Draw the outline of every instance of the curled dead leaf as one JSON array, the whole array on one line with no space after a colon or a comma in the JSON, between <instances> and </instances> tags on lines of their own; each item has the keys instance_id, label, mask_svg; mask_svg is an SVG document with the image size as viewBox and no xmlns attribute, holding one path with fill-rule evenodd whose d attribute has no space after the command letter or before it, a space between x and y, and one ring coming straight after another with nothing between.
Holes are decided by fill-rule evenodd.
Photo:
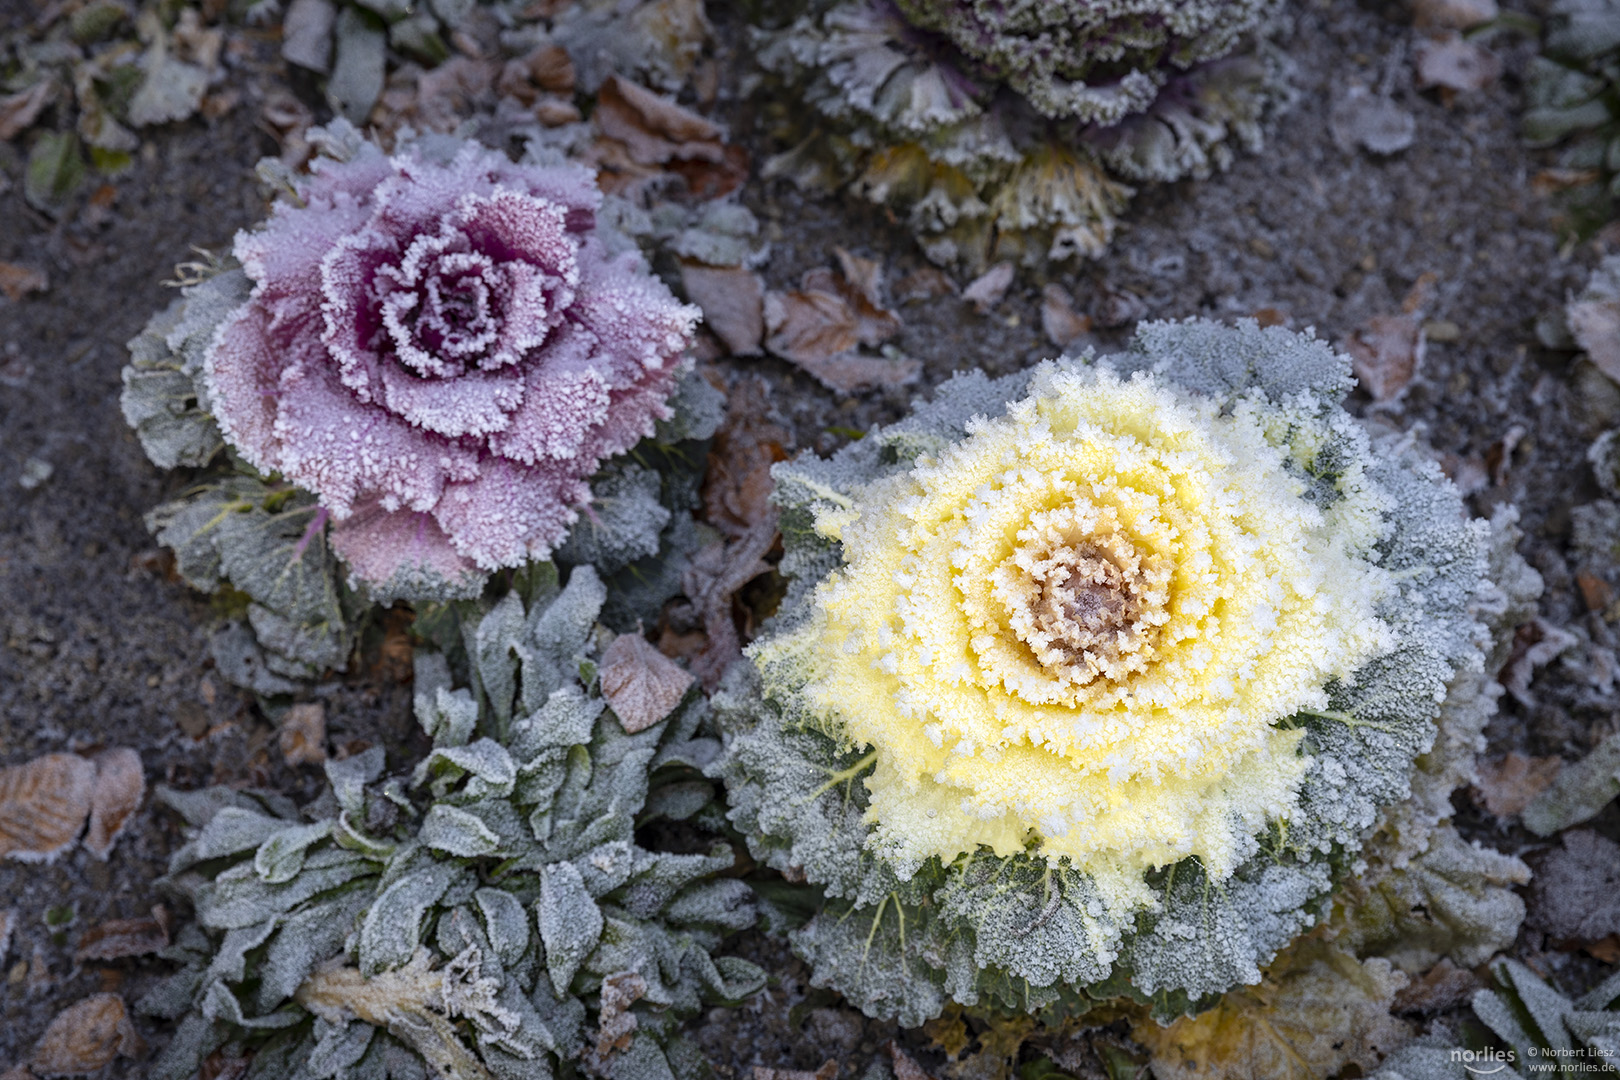
<instances>
[{"instance_id":1,"label":"curled dead leaf","mask_svg":"<svg viewBox=\"0 0 1620 1080\"><path fill-rule=\"evenodd\" d=\"M142 802L145 792L144 774L139 754L131 748L116 748L99 753L94 760L96 772L89 822L84 841L85 848L96 858L106 862L115 843Z\"/></svg>"},{"instance_id":2,"label":"curled dead leaf","mask_svg":"<svg viewBox=\"0 0 1620 1080\"><path fill-rule=\"evenodd\" d=\"M1560 757L1536 758L1514 751L1498 761L1481 761L1477 767L1478 777L1474 786L1485 808L1496 817L1509 818L1518 816L1534 797L1547 788L1556 777L1562 764Z\"/></svg>"},{"instance_id":3,"label":"curled dead leaf","mask_svg":"<svg viewBox=\"0 0 1620 1080\"><path fill-rule=\"evenodd\" d=\"M144 1054L144 1045L130 1020L123 998L113 993L101 993L89 996L59 1013L52 1021L35 1047L28 1063L31 1070L40 1077L81 1076L96 1072L120 1056L135 1058Z\"/></svg>"},{"instance_id":4,"label":"curled dead leaf","mask_svg":"<svg viewBox=\"0 0 1620 1080\"><path fill-rule=\"evenodd\" d=\"M601 693L628 733L635 734L661 721L677 706L693 683L692 675L667 658L638 633L627 633L615 638L603 655L600 676Z\"/></svg>"},{"instance_id":5,"label":"curled dead leaf","mask_svg":"<svg viewBox=\"0 0 1620 1080\"><path fill-rule=\"evenodd\" d=\"M73 754L51 753L24 764L0 769L0 855L24 861L51 861L73 845L90 810L95 787L96 767L91 761Z\"/></svg>"},{"instance_id":6,"label":"curled dead leaf","mask_svg":"<svg viewBox=\"0 0 1620 1080\"><path fill-rule=\"evenodd\" d=\"M747 177L747 154L742 148L725 142L720 127L678 103L615 74L602 83L592 120L600 134L585 156L601 169L599 182L605 191L616 194L634 194L651 182L672 177L681 178L689 197L704 200L718 198L737 189Z\"/></svg>"},{"instance_id":7,"label":"curled dead leaf","mask_svg":"<svg viewBox=\"0 0 1620 1080\"><path fill-rule=\"evenodd\" d=\"M923 300L955 294L956 289L955 284L949 276L935 267L923 267L902 277L895 283L895 294L898 300L903 301Z\"/></svg>"},{"instance_id":8,"label":"curled dead leaf","mask_svg":"<svg viewBox=\"0 0 1620 1080\"><path fill-rule=\"evenodd\" d=\"M1378 404L1397 402L1406 392L1422 366L1427 338L1423 331L1425 313L1433 301L1437 277L1432 273L1424 273L1416 280L1404 300L1400 314L1375 316L1351 334L1343 346L1351 358L1354 375Z\"/></svg>"},{"instance_id":9,"label":"curled dead leaf","mask_svg":"<svg viewBox=\"0 0 1620 1080\"><path fill-rule=\"evenodd\" d=\"M1468 969L1458 967L1448 958L1442 958L1435 966L1400 990L1395 996L1393 1007L1396 1012L1430 1015L1447 1010L1468 1001L1481 985L1481 980Z\"/></svg>"},{"instance_id":10,"label":"curled dead leaf","mask_svg":"<svg viewBox=\"0 0 1620 1080\"><path fill-rule=\"evenodd\" d=\"M760 354L764 332L764 285L758 274L740 267L714 267L685 260L682 264L682 281L688 298L703 310L705 324L724 344L732 355L747 356Z\"/></svg>"},{"instance_id":11,"label":"curled dead leaf","mask_svg":"<svg viewBox=\"0 0 1620 1080\"><path fill-rule=\"evenodd\" d=\"M900 316L882 304L881 268L874 262L836 248L842 273L821 266L805 272L796 291L766 293L764 304L767 349L802 368L831 389L846 394L865 387L906 385L921 374L921 363L911 358L863 355L857 350L877 347L901 330Z\"/></svg>"},{"instance_id":12,"label":"curled dead leaf","mask_svg":"<svg viewBox=\"0 0 1620 1080\"><path fill-rule=\"evenodd\" d=\"M307 764L317 765L326 761L326 720L324 704L317 702L292 705L281 720L278 730L278 745L285 761L291 767Z\"/></svg>"},{"instance_id":13,"label":"curled dead leaf","mask_svg":"<svg viewBox=\"0 0 1620 1080\"><path fill-rule=\"evenodd\" d=\"M145 918L108 920L86 931L81 937L74 954L75 961L81 963L87 960L108 960L153 954L168 946L170 940L167 911L160 906L153 908L153 915Z\"/></svg>"}]
</instances>

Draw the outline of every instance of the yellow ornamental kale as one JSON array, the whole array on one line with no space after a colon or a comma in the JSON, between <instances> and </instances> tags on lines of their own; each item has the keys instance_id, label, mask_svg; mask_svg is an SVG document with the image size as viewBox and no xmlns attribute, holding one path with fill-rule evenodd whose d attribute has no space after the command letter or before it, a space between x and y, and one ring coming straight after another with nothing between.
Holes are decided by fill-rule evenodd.
<instances>
[{"instance_id":1,"label":"yellow ornamental kale","mask_svg":"<svg viewBox=\"0 0 1620 1080\"><path fill-rule=\"evenodd\" d=\"M1200 322L1146 324L1126 355L1058 361L1000 380L960 376L906 421L874 432L828 461L802 459L776 467L791 587L781 615L719 697L731 815L760 860L824 889L828 904L793 937L815 974L872 1013L920 1024L951 999L1031 1010L1130 993L1169 1014L1259 976L1259 967L1319 917L1336 873L1350 862L1381 807L1407 796L1413 760L1429 748L1449 680L1481 662L1482 629L1469 609L1486 587L1483 534L1437 469L1408 443L1378 444L1336 403L1350 385L1347 361L1318 340L1248 323L1232 328Z\"/></svg>"}]
</instances>

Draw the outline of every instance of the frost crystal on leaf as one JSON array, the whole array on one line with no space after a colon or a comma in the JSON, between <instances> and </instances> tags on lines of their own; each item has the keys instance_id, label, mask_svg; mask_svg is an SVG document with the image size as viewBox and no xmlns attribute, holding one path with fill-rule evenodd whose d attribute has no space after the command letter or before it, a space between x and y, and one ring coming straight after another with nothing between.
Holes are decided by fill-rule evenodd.
<instances>
[{"instance_id":1,"label":"frost crystal on leaf","mask_svg":"<svg viewBox=\"0 0 1620 1080\"><path fill-rule=\"evenodd\" d=\"M251 298L221 325L204 362L206 389L225 439L254 467L314 492L332 519L331 548L378 597L474 592L486 571L548 557L590 497L589 478L603 459L627 450L670 414L666 402L698 312L677 302L634 253L611 254L594 230L600 195L587 168L517 164L475 143L445 146L423 141L390 158L366 142L344 160L323 159L297 186L297 203L281 203L261 229L237 235L234 254L253 285Z\"/></svg>"},{"instance_id":2,"label":"frost crystal on leaf","mask_svg":"<svg viewBox=\"0 0 1620 1080\"><path fill-rule=\"evenodd\" d=\"M789 590L782 613L716 698L726 753L711 771L726 778L732 817L760 861L825 889L827 905L793 937L817 984L835 986L868 1012L920 1024L952 1000L1036 1011L1064 1000L1132 994L1169 1016L1236 984L1257 984L1262 966L1321 916L1336 874L1388 806L1414 793L1414 760L1433 747L1450 683L1468 700L1455 708L1487 717L1495 701L1476 687L1491 600L1482 523L1469 523L1456 494L1414 445L1374 443L1337 402L1349 385L1348 362L1317 340L1244 322L1233 328L1198 322L1144 324L1131 351L1105 360L1058 361L994 382L973 374L945 384L932 403L823 461L805 457L776 467ZM1415 786L1423 805L1388 825L1415 855L1427 849L1456 768L1450 744ZM1471 757L1479 727L1453 722ZM1433 889L1448 871L1435 846ZM1518 863L1507 859L1497 876L1515 880Z\"/></svg>"}]
</instances>

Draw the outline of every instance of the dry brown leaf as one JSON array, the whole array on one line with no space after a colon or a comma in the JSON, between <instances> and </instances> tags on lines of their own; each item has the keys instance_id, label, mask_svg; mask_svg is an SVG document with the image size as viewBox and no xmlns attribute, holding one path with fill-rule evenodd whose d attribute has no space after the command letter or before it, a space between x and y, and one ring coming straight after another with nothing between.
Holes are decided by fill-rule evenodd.
<instances>
[{"instance_id":1,"label":"dry brown leaf","mask_svg":"<svg viewBox=\"0 0 1620 1080\"><path fill-rule=\"evenodd\" d=\"M633 971L624 971L603 978L600 1000L600 1018L595 1050L598 1059L606 1058L611 1052L627 1049L638 1026L638 1019L629 1007L644 996L648 988L645 978Z\"/></svg>"},{"instance_id":2,"label":"dry brown leaf","mask_svg":"<svg viewBox=\"0 0 1620 1080\"><path fill-rule=\"evenodd\" d=\"M748 176L747 153L742 147L724 143L720 128L697 113L615 74L603 82L592 118L600 134L585 156L603 170L598 183L613 195L630 192L649 181L676 175L685 182L687 196L702 200L718 198L737 189Z\"/></svg>"},{"instance_id":3,"label":"dry brown leaf","mask_svg":"<svg viewBox=\"0 0 1620 1080\"><path fill-rule=\"evenodd\" d=\"M763 302L764 286L758 274L740 267L714 267L692 262L682 262L682 279L687 297L704 311L704 323L725 345L732 355L749 356L760 354L764 330Z\"/></svg>"},{"instance_id":4,"label":"dry brown leaf","mask_svg":"<svg viewBox=\"0 0 1620 1080\"><path fill-rule=\"evenodd\" d=\"M0 769L0 855L24 861L50 861L72 847L90 810L95 786L96 768L91 761L74 754L51 753L22 765Z\"/></svg>"},{"instance_id":5,"label":"dry brown leaf","mask_svg":"<svg viewBox=\"0 0 1620 1080\"><path fill-rule=\"evenodd\" d=\"M145 792L144 772L139 754L131 748L116 748L99 753L94 760L96 774L89 821L83 845L97 859L106 861L115 843L142 802Z\"/></svg>"},{"instance_id":6,"label":"dry brown leaf","mask_svg":"<svg viewBox=\"0 0 1620 1080\"><path fill-rule=\"evenodd\" d=\"M167 912L159 905L153 909L153 916L134 919L107 920L86 931L81 937L74 954L75 961L81 963L87 960L108 960L152 954L168 946L170 941Z\"/></svg>"},{"instance_id":7,"label":"dry brown leaf","mask_svg":"<svg viewBox=\"0 0 1620 1080\"><path fill-rule=\"evenodd\" d=\"M839 1066L836 1060L830 1059L815 1071L768 1068L757 1066L753 1067L753 1080L836 1080L839 1070Z\"/></svg>"},{"instance_id":8,"label":"dry brown leaf","mask_svg":"<svg viewBox=\"0 0 1620 1080\"><path fill-rule=\"evenodd\" d=\"M144 1046L129 1017L123 999L112 992L92 995L62 1011L53 1019L34 1049L28 1065L40 1077L81 1076L98 1071L120 1056L135 1058L144 1053Z\"/></svg>"},{"instance_id":9,"label":"dry brown leaf","mask_svg":"<svg viewBox=\"0 0 1620 1080\"><path fill-rule=\"evenodd\" d=\"M1164 1029L1149 1018L1136 1026L1132 1034L1153 1052L1153 1075L1160 1080L1310 1080L1335 1075L1352 1063L1366 1071L1410 1038L1409 1026L1389 1014L1396 993L1407 984L1407 977L1381 957L1362 962L1344 951L1309 940L1291 949L1272 966L1259 986L1234 988L1212 1009L1193 1017L1183 1017Z\"/></svg>"},{"instance_id":10,"label":"dry brown leaf","mask_svg":"<svg viewBox=\"0 0 1620 1080\"><path fill-rule=\"evenodd\" d=\"M740 536L730 541L716 541L699 550L683 573L683 591L701 617L707 640L705 646L692 662L692 670L706 691L713 691L732 662L741 657L741 642L732 614L732 598L751 580L770 569L763 559L775 545L778 538L776 508L767 506L765 515Z\"/></svg>"},{"instance_id":11,"label":"dry brown leaf","mask_svg":"<svg viewBox=\"0 0 1620 1080\"><path fill-rule=\"evenodd\" d=\"M307 764L317 765L326 761L326 720L324 704L317 702L293 705L285 712L278 729L278 746L287 764L292 767Z\"/></svg>"},{"instance_id":12,"label":"dry brown leaf","mask_svg":"<svg viewBox=\"0 0 1620 1080\"><path fill-rule=\"evenodd\" d=\"M1556 777L1562 765L1562 759L1558 757L1536 758L1514 751L1498 761L1481 761L1477 768L1478 778L1474 785L1485 808L1496 817L1507 818L1518 816L1533 798L1547 788Z\"/></svg>"},{"instance_id":13,"label":"dry brown leaf","mask_svg":"<svg viewBox=\"0 0 1620 1080\"><path fill-rule=\"evenodd\" d=\"M1425 37L1419 43L1415 52L1415 65L1420 87L1439 87L1460 92L1478 91L1495 82L1502 72L1502 63L1494 53L1480 45L1466 40L1455 30L1442 30Z\"/></svg>"},{"instance_id":14,"label":"dry brown leaf","mask_svg":"<svg viewBox=\"0 0 1620 1080\"><path fill-rule=\"evenodd\" d=\"M1429 1015L1447 1010L1468 1001L1482 984L1472 971L1458 968L1449 958L1442 958L1434 967L1399 991L1394 998L1394 1011L1399 1012L1412 1012Z\"/></svg>"},{"instance_id":15,"label":"dry brown leaf","mask_svg":"<svg viewBox=\"0 0 1620 1080\"><path fill-rule=\"evenodd\" d=\"M792 439L790 432L774 418L767 382L758 376L740 377L728 392L726 416L711 445L702 492L705 521L728 536L740 537L771 512L768 499L775 487L770 473L772 465L787 458Z\"/></svg>"},{"instance_id":16,"label":"dry brown leaf","mask_svg":"<svg viewBox=\"0 0 1620 1080\"><path fill-rule=\"evenodd\" d=\"M1462 30L1466 30L1497 18L1500 13L1497 0L1413 0L1413 15L1417 26L1439 26Z\"/></svg>"},{"instance_id":17,"label":"dry brown leaf","mask_svg":"<svg viewBox=\"0 0 1620 1080\"><path fill-rule=\"evenodd\" d=\"M43 292L49 288L49 279L44 272L33 268L9 263L0 262L0 289L10 301L18 301L30 293Z\"/></svg>"},{"instance_id":18,"label":"dry brown leaf","mask_svg":"<svg viewBox=\"0 0 1620 1080\"><path fill-rule=\"evenodd\" d=\"M1071 295L1064 287L1054 282L1047 284L1043 290L1041 316L1042 328L1053 345L1059 348L1065 348L1091 330L1091 319L1076 312Z\"/></svg>"},{"instance_id":19,"label":"dry brown leaf","mask_svg":"<svg viewBox=\"0 0 1620 1080\"><path fill-rule=\"evenodd\" d=\"M1014 279L1015 269L1012 263L1004 261L996 264L969 284L962 292L962 298L972 303L976 311L981 315L987 314L1001 302Z\"/></svg>"},{"instance_id":20,"label":"dry brown leaf","mask_svg":"<svg viewBox=\"0 0 1620 1080\"><path fill-rule=\"evenodd\" d=\"M44 79L29 87L0 98L0 141L9 141L30 127L44 109L55 98L56 82L51 79Z\"/></svg>"},{"instance_id":21,"label":"dry brown leaf","mask_svg":"<svg viewBox=\"0 0 1620 1080\"><path fill-rule=\"evenodd\" d=\"M510 60L504 65L498 84L499 93L513 97L526 105L533 105L543 94L569 94L573 92L576 77L573 63L566 50L560 46L548 43L537 47L523 57Z\"/></svg>"},{"instance_id":22,"label":"dry brown leaf","mask_svg":"<svg viewBox=\"0 0 1620 1080\"><path fill-rule=\"evenodd\" d=\"M1608 297L1573 302L1567 306L1566 313L1572 335L1594 365L1612 380L1620 382L1620 300Z\"/></svg>"},{"instance_id":23,"label":"dry brown leaf","mask_svg":"<svg viewBox=\"0 0 1620 1080\"><path fill-rule=\"evenodd\" d=\"M604 653L600 673L602 694L628 733L635 734L652 726L666 717L679 703L693 683L691 675L661 653L639 633L627 633L616 637Z\"/></svg>"},{"instance_id":24,"label":"dry brown leaf","mask_svg":"<svg viewBox=\"0 0 1620 1080\"><path fill-rule=\"evenodd\" d=\"M1437 279L1433 273L1426 273L1419 276L1404 300L1400 314L1375 316L1351 334L1343 346L1351 358L1353 373L1378 404L1394 403L1402 397L1421 368L1427 339L1422 331L1424 313L1432 303Z\"/></svg>"},{"instance_id":25,"label":"dry brown leaf","mask_svg":"<svg viewBox=\"0 0 1620 1080\"><path fill-rule=\"evenodd\" d=\"M1613 589L1604 578L1587 571L1580 571L1575 576L1577 588L1588 611L1599 613L1606 611L1614 599Z\"/></svg>"}]
</instances>

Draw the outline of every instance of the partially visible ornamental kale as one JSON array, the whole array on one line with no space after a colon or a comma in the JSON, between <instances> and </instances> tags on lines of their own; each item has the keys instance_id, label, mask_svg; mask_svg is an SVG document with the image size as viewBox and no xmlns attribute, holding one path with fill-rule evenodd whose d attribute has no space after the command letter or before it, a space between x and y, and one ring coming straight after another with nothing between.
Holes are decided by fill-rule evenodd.
<instances>
[{"instance_id":1,"label":"partially visible ornamental kale","mask_svg":"<svg viewBox=\"0 0 1620 1080\"><path fill-rule=\"evenodd\" d=\"M769 70L801 85L818 122L798 146L768 163L765 172L809 183L851 187L874 202L901 206L935 261L979 265L992 258L1022 258L1026 263L1101 253L1136 182L1202 177L1230 162L1233 143L1253 150L1261 140L1261 122L1282 100L1280 61L1257 41L1280 6L1273 0L1151 0L990 3L985 0L815 0L809 12L784 30L761 37L760 62Z\"/></svg>"},{"instance_id":2,"label":"partially visible ornamental kale","mask_svg":"<svg viewBox=\"0 0 1620 1080\"><path fill-rule=\"evenodd\" d=\"M1318 340L1248 323L1232 328L1197 322L1145 324L1127 354L1057 362L992 382L977 374L956 378L908 420L874 432L826 461L804 458L776 467L790 589L781 614L719 696L731 816L760 861L825 890L826 906L793 936L819 984L835 987L868 1012L920 1024L951 1001L1033 1011L1130 993L1168 1016L1243 982L1322 915L1336 872L1350 862L1383 806L1408 796L1414 759L1431 747L1448 684L1483 661L1476 604L1487 591L1483 523L1470 523L1454 490L1410 442L1375 442L1337 403L1350 385L1348 362Z\"/></svg>"},{"instance_id":3,"label":"partially visible ornamental kale","mask_svg":"<svg viewBox=\"0 0 1620 1080\"><path fill-rule=\"evenodd\" d=\"M698 312L678 303L632 251L613 255L593 230L601 195L584 167L519 165L473 142L443 147L424 141L391 158L364 142L347 161L324 159L260 230L239 234L234 253L254 285L251 299L221 326L205 359L206 386L224 437L248 462L314 492L333 519L331 545L357 578L396 592L400 582L439 582L456 592L493 569L548 557L591 496L587 481L601 460L628 449L670 413L665 403Z\"/></svg>"},{"instance_id":4,"label":"partially visible ornamental kale","mask_svg":"<svg viewBox=\"0 0 1620 1080\"><path fill-rule=\"evenodd\" d=\"M458 687L445 654L418 653L414 708L433 748L407 778L385 778L381 747L326 765L331 789L301 812L281 796L224 789L161 793L196 831L171 858L169 887L192 903L196 917L167 955L185 966L140 1003L145 1012L181 1020L176 1036L147 1074L153 1080L185 1080L219 1047L253 1055L246 1076L271 1080L408 1077L450 1080L549 1080L577 1069L618 1080L689 1080L707 1072L701 1054L678 1035L678 1021L709 1003L735 1003L763 986L764 974L745 960L715 954L725 937L754 923L754 903L744 882L714 877L734 862L725 842L697 854L648 850L636 830L658 818L713 825L712 789L697 771L717 756L718 744L701 731L709 710L701 696L630 694L636 713L616 714L603 698L596 675L605 587L590 567L580 567L560 592L545 567L521 579L530 601L513 592L486 613L467 618L456 662L473 688Z\"/></svg>"}]
</instances>

